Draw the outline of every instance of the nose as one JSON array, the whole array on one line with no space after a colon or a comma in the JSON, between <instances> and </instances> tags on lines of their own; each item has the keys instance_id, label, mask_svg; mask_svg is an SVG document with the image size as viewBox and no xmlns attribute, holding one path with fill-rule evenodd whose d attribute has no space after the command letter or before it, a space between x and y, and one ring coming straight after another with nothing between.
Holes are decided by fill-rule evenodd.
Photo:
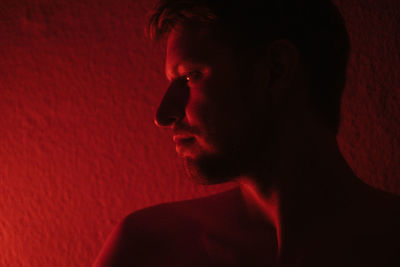
<instances>
[{"instance_id":1,"label":"nose","mask_svg":"<svg viewBox=\"0 0 400 267\"><path fill-rule=\"evenodd\" d=\"M187 85L186 79L179 79L172 82L168 88L156 112L155 119L155 124L160 127L167 127L172 125L181 120L185 117L185 111L187 103L189 99L189 88Z\"/></svg>"}]
</instances>

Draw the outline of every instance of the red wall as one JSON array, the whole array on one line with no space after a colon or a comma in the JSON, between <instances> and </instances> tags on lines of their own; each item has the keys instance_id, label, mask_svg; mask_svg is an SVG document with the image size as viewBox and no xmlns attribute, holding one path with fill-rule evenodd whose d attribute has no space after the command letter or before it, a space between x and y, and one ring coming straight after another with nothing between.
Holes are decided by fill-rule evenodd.
<instances>
[{"instance_id":1,"label":"red wall","mask_svg":"<svg viewBox=\"0 0 400 267\"><path fill-rule=\"evenodd\" d=\"M0 266L89 266L112 228L119 220L132 211L158 203L201 196L228 188L233 185L206 187L194 185L185 177L181 161L175 155L174 146L165 130L157 129L153 124L153 113L167 84L163 72L163 49L146 40L143 33L147 13L154 1L118 0L51 1L47 0L3 0L0 4L0 213ZM349 69L349 80L343 101L343 120L339 140L344 155L360 178L374 185L400 194L400 49L400 5L398 0L340 0L339 4L347 22L353 44L353 52Z\"/></svg>"}]
</instances>

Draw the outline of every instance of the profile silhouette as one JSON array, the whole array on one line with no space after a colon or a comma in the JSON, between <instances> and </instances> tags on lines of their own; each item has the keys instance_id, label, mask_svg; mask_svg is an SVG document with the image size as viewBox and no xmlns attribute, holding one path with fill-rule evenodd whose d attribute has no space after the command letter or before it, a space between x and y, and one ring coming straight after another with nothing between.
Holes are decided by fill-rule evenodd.
<instances>
[{"instance_id":1,"label":"profile silhouette","mask_svg":"<svg viewBox=\"0 0 400 267\"><path fill-rule=\"evenodd\" d=\"M209 185L237 180L239 187L227 192L204 198L159 205L133 213L117 226L96 262L96 266L361 266L399 266L399 197L368 187L358 179L342 156L336 140L340 119L340 101L346 79L346 69L350 48L349 39L342 16L331 1L271 0L230 1L216 0L164 0L159 3L150 20L149 32L154 39L166 38L166 75L169 85L156 113L155 121L158 126L170 132L178 154L183 158L189 174L196 181Z\"/></svg>"}]
</instances>

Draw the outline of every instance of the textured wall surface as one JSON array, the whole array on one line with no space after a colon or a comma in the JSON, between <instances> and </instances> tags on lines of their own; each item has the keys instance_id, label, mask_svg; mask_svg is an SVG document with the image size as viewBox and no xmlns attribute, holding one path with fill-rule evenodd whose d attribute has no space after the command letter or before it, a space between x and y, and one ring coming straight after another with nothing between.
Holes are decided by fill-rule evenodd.
<instances>
[{"instance_id":1,"label":"textured wall surface","mask_svg":"<svg viewBox=\"0 0 400 267\"><path fill-rule=\"evenodd\" d=\"M392 0L373 1L351 0L339 0L341 9L346 21L352 44L352 53L348 73L348 81L342 104L342 125L339 140L343 153L357 175L369 184L391 192L400 193L400 1Z\"/></svg>"},{"instance_id":2,"label":"textured wall surface","mask_svg":"<svg viewBox=\"0 0 400 267\"><path fill-rule=\"evenodd\" d=\"M203 187L191 183L185 176L181 162L175 154L174 145L165 131L157 129L153 123L153 113L167 84L163 72L163 48L146 41L143 31L148 11L154 1L124 0L83 0L79 1L57 0L1 0L0 5L0 261L0 266L89 266L114 225L126 215L135 210L162 202L197 197L227 189L230 185ZM360 178L373 185L400 194L400 5L398 0L338 0L347 23L353 45L348 84L343 101L343 120L339 140L344 155Z\"/></svg>"}]
</instances>

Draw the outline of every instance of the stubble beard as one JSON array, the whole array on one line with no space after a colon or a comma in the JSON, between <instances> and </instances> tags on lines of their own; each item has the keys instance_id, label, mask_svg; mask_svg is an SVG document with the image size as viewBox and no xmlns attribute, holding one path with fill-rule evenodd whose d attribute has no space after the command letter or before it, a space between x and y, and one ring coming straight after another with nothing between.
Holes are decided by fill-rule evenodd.
<instances>
[{"instance_id":1,"label":"stubble beard","mask_svg":"<svg viewBox=\"0 0 400 267\"><path fill-rule=\"evenodd\" d=\"M237 168L233 168L231 164L227 160L217 156L211 155L206 155L200 157L196 159L190 158L185 158L184 163L187 173L192 180L196 183L204 185L213 185L228 182L234 180L238 176L240 172Z\"/></svg>"},{"instance_id":2,"label":"stubble beard","mask_svg":"<svg viewBox=\"0 0 400 267\"><path fill-rule=\"evenodd\" d=\"M235 181L237 178L249 175L256 169L260 168L259 164L268 164L263 156L261 160L259 151L245 149L241 151L237 150L219 154L210 154L202 155L196 158L192 158L188 157L184 159L184 163L186 171L190 178L196 183L204 185L212 185Z\"/></svg>"},{"instance_id":3,"label":"stubble beard","mask_svg":"<svg viewBox=\"0 0 400 267\"><path fill-rule=\"evenodd\" d=\"M184 163L186 171L190 178L196 183L204 185L212 185L235 181L237 178L253 176L258 179L263 179L262 183L266 185L273 182L276 177L271 177L276 160L274 154L276 148L273 143L274 138L258 139L258 138L252 141L254 142L236 144L225 151L217 154L207 154L205 153L195 158L188 157L184 158ZM268 140L263 142L262 140Z\"/></svg>"}]
</instances>

